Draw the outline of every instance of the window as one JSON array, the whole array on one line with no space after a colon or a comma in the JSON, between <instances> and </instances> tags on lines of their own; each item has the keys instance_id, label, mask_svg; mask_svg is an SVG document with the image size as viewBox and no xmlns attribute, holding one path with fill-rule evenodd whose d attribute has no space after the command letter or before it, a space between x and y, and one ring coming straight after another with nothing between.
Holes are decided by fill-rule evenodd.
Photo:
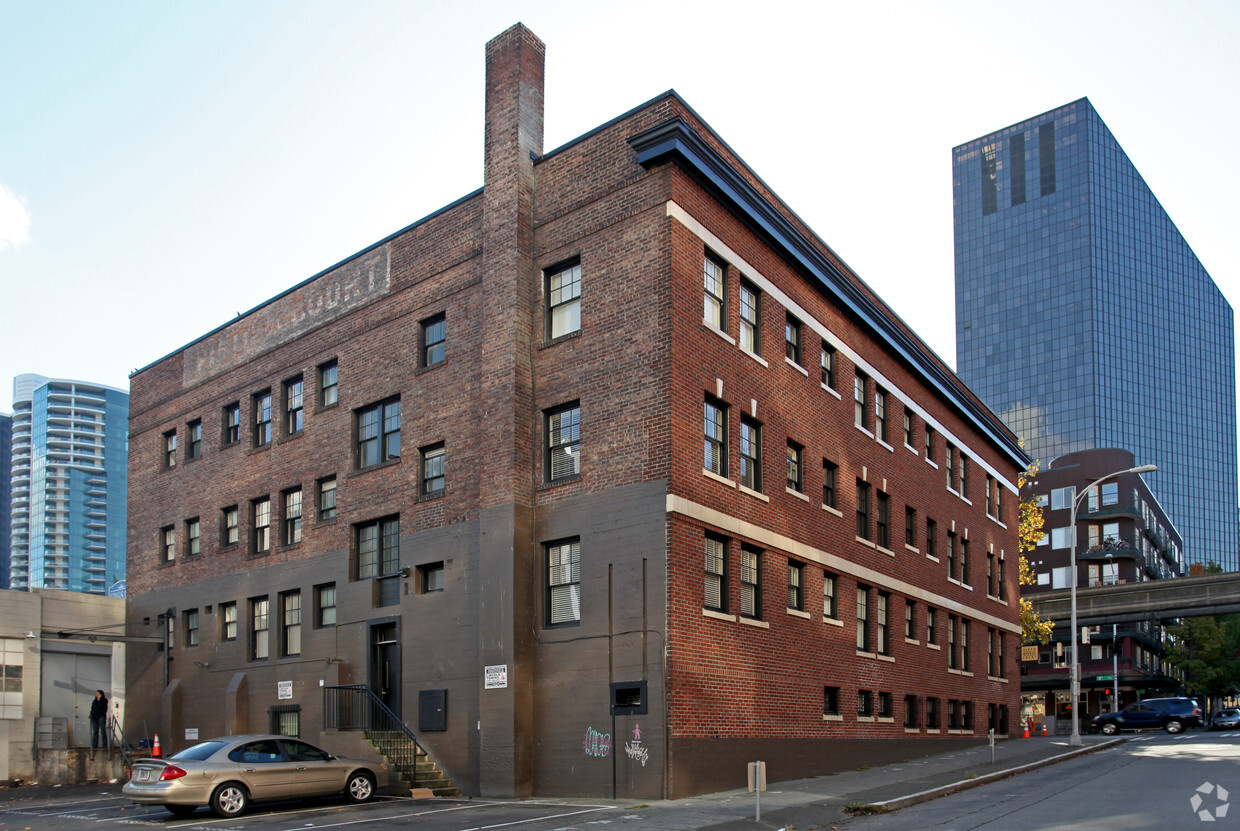
<instances>
[{"instance_id":1,"label":"window","mask_svg":"<svg viewBox=\"0 0 1240 831\"><path fill-rule=\"evenodd\" d=\"M925 701L925 713L926 729L937 731L940 725L939 708L939 700L935 697L927 697Z\"/></svg>"},{"instance_id":2,"label":"window","mask_svg":"<svg viewBox=\"0 0 1240 831\"><path fill-rule=\"evenodd\" d=\"M915 417L911 410L906 406L903 413L904 441L906 447L912 448L914 440L915 421Z\"/></svg>"},{"instance_id":3,"label":"window","mask_svg":"<svg viewBox=\"0 0 1240 831\"><path fill-rule=\"evenodd\" d=\"M874 714L872 692L867 690L858 690L858 718L872 718Z\"/></svg>"},{"instance_id":4,"label":"window","mask_svg":"<svg viewBox=\"0 0 1240 831\"><path fill-rule=\"evenodd\" d=\"M401 401L398 397L366 407L356 412L356 465L359 470L400 458Z\"/></svg>"},{"instance_id":5,"label":"window","mask_svg":"<svg viewBox=\"0 0 1240 831\"><path fill-rule=\"evenodd\" d=\"M436 365L444 361L446 356L446 316L442 313L421 322L421 345L420 366L424 368Z\"/></svg>"},{"instance_id":6,"label":"window","mask_svg":"<svg viewBox=\"0 0 1240 831\"><path fill-rule=\"evenodd\" d=\"M957 615L948 614L947 642L947 651L948 665L949 669L958 669L957 640Z\"/></svg>"},{"instance_id":7,"label":"window","mask_svg":"<svg viewBox=\"0 0 1240 831\"><path fill-rule=\"evenodd\" d=\"M997 653L997 631L993 628L987 628L987 674L992 677L998 676Z\"/></svg>"},{"instance_id":8,"label":"window","mask_svg":"<svg viewBox=\"0 0 1240 831\"><path fill-rule=\"evenodd\" d=\"M263 660L269 657L269 601L267 597L250 599L251 634L250 643L250 660Z\"/></svg>"},{"instance_id":9,"label":"window","mask_svg":"<svg viewBox=\"0 0 1240 831\"><path fill-rule=\"evenodd\" d=\"M823 505L832 508L838 509L838 490L837 485L838 467L835 463L823 458Z\"/></svg>"},{"instance_id":10,"label":"window","mask_svg":"<svg viewBox=\"0 0 1240 831\"><path fill-rule=\"evenodd\" d=\"M548 412L545 424L547 439L547 455L545 461L547 473L547 481L555 481L576 476L581 473L580 444L580 432L581 414L580 405L574 404Z\"/></svg>"},{"instance_id":11,"label":"window","mask_svg":"<svg viewBox=\"0 0 1240 831\"><path fill-rule=\"evenodd\" d=\"M891 692L878 692L878 709L877 714L879 718L890 718L894 717L893 698Z\"/></svg>"},{"instance_id":12,"label":"window","mask_svg":"<svg viewBox=\"0 0 1240 831\"><path fill-rule=\"evenodd\" d=\"M937 525L934 520L927 518L925 525L925 552L927 556L937 558Z\"/></svg>"},{"instance_id":13,"label":"window","mask_svg":"<svg viewBox=\"0 0 1240 831\"><path fill-rule=\"evenodd\" d=\"M322 364L318 367L319 393L320 406L327 407L335 405L338 401L338 363L334 360Z\"/></svg>"},{"instance_id":14,"label":"window","mask_svg":"<svg viewBox=\"0 0 1240 831\"><path fill-rule=\"evenodd\" d=\"M761 355L761 317L760 294L756 288L746 281L742 280L740 284L740 344L742 348L756 355Z\"/></svg>"},{"instance_id":15,"label":"window","mask_svg":"<svg viewBox=\"0 0 1240 831\"><path fill-rule=\"evenodd\" d=\"M708 255L704 255L704 322L718 330L726 330L726 279L724 266Z\"/></svg>"},{"instance_id":16,"label":"window","mask_svg":"<svg viewBox=\"0 0 1240 831\"><path fill-rule=\"evenodd\" d=\"M239 511L238 506L234 505L222 509L221 536L221 542L224 547L235 545L239 542Z\"/></svg>"},{"instance_id":17,"label":"window","mask_svg":"<svg viewBox=\"0 0 1240 831\"><path fill-rule=\"evenodd\" d=\"M302 521L302 491L299 487L283 492L283 544L287 546L301 543Z\"/></svg>"},{"instance_id":18,"label":"window","mask_svg":"<svg viewBox=\"0 0 1240 831\"><path fill-rule=\"evenodd\" d=\"M1067 527L1061 528L1052 528L1050 532L1051 544L1052 548L1071 548L1073 541L1072 529Z\"/></svg>"},{"instance_id":19,"label":"window","mask_svg":"<svg viewBox=\"0 0 1240 831\"><path fill-rule=\"evenodd\" d=\"M890 655L890 593L879 591L876 595L875 617L876 631L875 651L879 654Z\"/></svg>"},{"instance_id":20,"label":"window","mask_svg":"<svg viewBox=\"0 0 1240 831\"><path fill-rule=\"evenodd\" d=\"M961 584L967 586L971 585L969 555L969 540L963 537L960 541L960 559L959 557L960 580Z\"/></svg>"},{"instance_id":21,"label":"window","mask_svg":"<svg viewBox=\"0 0 1240 831\"><path fill-rule=\"evenodd\" d=\"M742 547L740 584L741 592L741 614L745 617L757 619L761 619L762 611L761 553L747 547Z\"/></svg>"},{"instance_id":22,"label":"window","mask_svg":"<svg viewBox=\"0 0 1240 831\"><path fill-rule=\"evenodd\" d=\"M802 365L802 322L789 313L786 317L785 336L785 342L786 358L795 364Z\"/></svg>"},{"instance_id":23,"label":"window","mask_svg":"<svg viewBox=\"0 0 1240 831\"><path fill-rule=\"evenodd\" d=\"M304 411L303 403L304 397L304 385L302 377L300 376L284 382L285 435L293 435L299 433L303 430L304 423L303 419Z\"/></svg>"},{"instance_id":24,"label":"window","mask_svg":"<svg viewBox=\"0 0 1240 831\"><path fill-rule=\"evenodd\" d=\"M905 544L910 547L915 547L916 543L916 536L917 514L916 510L911 506L906 505L905 512L906 519L905 526Z\"/></svg>"},{"instance_id":25,"label":"window","mask_svg":"<svg viewBox=\"0 0 1240 831\"><path fill-rule=\"evenodd\" d=\"M836 389L836 350L824 340L821 345L821 354L820 358L821 372L821 383L825 386L831 389Z\"/></svg>"},{"instance_id":26,"label":"window","mask_svg":"<svg viewBox=\"0 0 1240 831\"><path fill-rule=\"evenodd\" d=\"M935 431L933 427L926 423L925 428L925 457L928 462L935 462Z\"/></svg>"},{"instance_id":27,"label":"window","mask_svg":"<svg viewBox=\"0 0 1240 831\"><path fill-rule=\"evenodd\" d=\"M997 483L993 476L987 473L985 489L986 511L988 516L998 519L997 500Z\"/></svg>"},{"instance_id":28,"label":"window","mask_svg":"<svg viewBox=\"0 0 1240 831\"><path fill-rule=\"evenodd\" d=\"M444 580L445 574L443 561L418 566L419 580L419 588L421 593L440 592L444 590Z\"/></svg>"},{"instance_id":29,"label":"window","mask_svg":"<svg viewBox=\"0 0 1240 831\"><path fill-rule=\"evenodd\" d=\"M163 459L165 469L176 467L177 435L175 430L164 433L163 446L164 450Z\"/></svg>"},{"instance_id":30,"label":"window","mask_svg":"<svg viewBox=\"0 0 1240 831\"><path fill-rule=\"evenodd\" d=\"M202 453L202 423L200 419L196 419L187 423L187 459L194 459L200 458Z\"/></svg>"},{"instance_id":31,"label":"window","mask_svg":"<svg viewBox=\"0 0 1240 831\"><path fill-rule=\"evenodd\" d=\"M420 494L424 496L443 493L445 486L446 449L443 443L438 443L420 449L421 467Z\"/></svg>"},{"instance_id":32,"label":"window","mask_svg":"<svg viewBox=\"0 0 1240 831\"><path fill-rule=\"evenodd\" d=\"M553 271L548 274L546 288L548 300L548 336L553 339L581 330L580 300L581 284L581 265L577 263Z\"/></svg>"},{"instance_id":33,"label":"window","mask_svg":"<svg viewBox=\"0 0 1240 831\"><path fill-rule=\"evenodd\" d=\"M746 417L742 417L741 422L740 450L741 464L741 485L755 491L761 491L762 484L761 477L761 447L760 424Z\"/></svg>"},{"instance_id":34,"label":"window","mask_svg":"<svg viewBox=\"0 0 1240 831\"><path fill-rule=\"evenodd\" d=\"M299 589L280 594L281 606L280 635L280 657L298 656L301 652L301 595Z\"/></svg>"},{"instance_id":35,"label":"window","mask_svg":"<svg viewBox=\"0 0 1240 831\"><path fill-rule=\"evenodd\" d=\"M823 714L826 715L836 716L840 715L839 702L839 698L840 688L827 686L823 688Z\"/></svg>"},{"instance_id":36,"label":"window","mask_svg":"<svg viewBox=\"0 0 1240 831\"><path fill-rule=\"evenodd\" d=\"M259 554L269 552L271 543L270 534L271 515L269 498L265 497L252 501L252 553Z\"/></svg>"},{"instance_id":37,"label":"window","mask_svg":"<svg viewBox=\"0 0 1240 831\"><path fill-rule=\"evenodd\" d=\"M937 644L937 610L933 607L927 607L926 612L926 640L927 644Z\"/></svg>"},{"instance_id":38,"label":"window","mask_svg":"<svg viewBox=\"0 0 1240 831\"><path fill-rule=\"evenodd\" d=\"M1107 482L1100 485L1101 493L1101 505L1113 505L1118 504L1118 482Z\"/></svg>"},{"instance_id":39,"label":"window","mask_svg":"<svg viewBox=\"0 0 1240 831\"><path fill-rule=\"evenodd\" d=\"M946 486L948 490L954 491L956 486L955 477L956 448L948 442L945 452L945 465L944 463L946 482Z\"/></svg>"},{"instance_id":40,"label":"window","mask_svg":"<svg viewBox=\"0 0 1240 831\"><path fill-rule=\"evenodd\" d=\"M959 701L961 716L962 730L971 731L974 729L974 719L973 702L969 701Z\"/></svg>"},{"instance_id":41,"label":"window","mask_svg":"<svg viewBox=\"0 0 1240 831\"><path fill-rule=\"evenodd\" d=\"M915 729L918 727L918 697L907 693L904 697L904 705L905 713L904 728Z\"/></svg>"},{"instance_id":42,"label":"window","mask_svg":"<svg viewBox=\"0 0 1240 831\"><path fill-rule=\"evenodd\" d=\"M871 539L870 522L870 485L862 480L856 480L856 537L867 540Z\"/></svg>"},{"instance_id":43,"label":"window","mask_svg":"<svg viewBox=\"0 0 1240 831\"><path fill-rule=\"evenodd\" d=\"M949 730L958 730L960 725L959 709L957 700L953 699L949 699L947 703L947 717Z\"/></svg>"},{"instance_id":44,"label":"window","mask_svg":"<svg viewBox=\"0 0 1240 831\"><path fill-rule=\"evenodd\" d=\"M952 531L948 531L947 538L948 547L947 556L947 575L949 579L956 579L957 573L957 535Z\"/></svg>"},{"instance_id":45,"label":"window","mask_svg":"<svg viewBox=\"0 0 1240 831\"><path fill-rule=\"evenodd\" d=\"M296 737L300 735L300 705L276 705L268 708L269 720L269 732L278 735ZM291 759L312 761L319 758L317 748L311 749L311 746L300 743L285 742L285 748L289 753Z\"/></svg>"},{"instance_id":46,"label":"window","mask_svg":"<svg viewBox=\"0 0 1240 831\"><path fill-rule=\"evenodd\" d=\"M838 579L836 575L829 572L825 572L823 586L823 615L825 618L838 619Z\"/></svg>"},{"instance_id":47,"label":"window","mask_svg":"<svg viewBox=\"0 0 1240 831\"><path fill-rule=\"evenodd\" d=\"M969 459L963 452L959 452L959 493L961 497L967 499L969 490Z\"/></svg>"},{"instance_id":48,"label":"window","mask_svg":"<svg viewBox=\"0 0 1240 831\"><path fill-rule=\"evenodd\" d=\"M239 403L232 403L224 408L223 421L224 428L223 437L223 443L226 445L232 445L240 442L241 419L241 409Z\"/></svg>"},{"instance_id":49,"label":"window","mask_svg":"<svg viewBox=\"0 0 1240 831\"><path fill-rule=\"evenodd\" d=\"M965 672L971 671L969 634L970 630L970 621L962 619L960 623L959 637L961 654L960 669Z\"/></svg>"},{"instance_id":50,"label":"window","mask_svg":"<svg viewBox=\"0 0 1240 831\"><path fill-rule=\"evenodd\" d=\"M359 580L386 576L394 574L400 570L399 529L399 517L390 517L361 524L355 526L356 576Z\"/></svg>"},{"instance_id":51,"label":"window","mask_svg":"<svg viewBox=\"0 0 1240 831\"><path fill-rule=\"evenodd\" d=\"M199 614L197 608L185 610L183 623L184 633L184 645L187 647L195 647L199 645Z\"/></svg>"},{"instance_id":52,"label":"window","mask_svg":"<svg viewBox=\"0 0 1240 831\"><path fill-rule=\"evenodd\" d=\"M803 592L804 576L804 564L789 561L788 566L788 585L787 608L795 610L804 611L804 596Z\"/></svg>"},{"instance_id":53,"label":"window","mask_svg":"<svg viewBox=\"0 0 1240 831\"><path fill-rule=\"evenodd\" d=\"M192 557L197 556L201 554L201 527L199 518L195 517L185 521L185 556Z\"/></svg>"},{"instance_id":54,"label":"window","mask_svg":"<svg viewBox=\"0 0 1240 831\"><path fill-rule=\"evenodd\" d=\"M858 584L856 598L856 647L858 651L866 652L870 651L871 646L869 620L869 587Z\"/></svg>"},{"instance_id":55,"label":"window","mask_svg":"<svg viewBox=\"0 0 1240 831\"><path fill-rule=\"evenodd\" d=\"M997 562L996 593L995 596L1001 600L1006 600L1005 583L1005 561L1000 558Z\"/></svg>"},{"instance_id":56,"label":"window","mask_svg":"<svg viewBox=\"0 0 1240 831\"><path fill-rule=\"evenodd\" d=\"M804 487L803 480L803 447L789 440L787 447L787 481L786 488L799 493L803 492Z\"/></svg>"},{"instance_id":57,"label":"window","mask_svg":"<svg viewBox=\"0 0 1240 831\"><path fill-rule=\"evenodd\" d=\"M889 549L891 545L890 538L890 500L889 495L881 491L876 491L876 508L875 517L876 545L882 548Z\"/></svg>"},{"instance_id":58,"label":"window","mask_svg":"<svg viewBox=\"0 0 1240 831\"><path fill-rule=\"evenodd\" d=\"M888 394L883 388L876 388L874 399L875 421L875 430L876 438L885 443L889 441L889 437L887 411Z\"/></svg>"},{"instance_id":59,"label":"window","mask_svg":"<svg viewBox=\"0 0 1240 831\"><path fill-rule=\"evenodd\" d=\"M987 596L996 596L995 577L995 568L996 558L994 553L987 553L986 574Z\"/></svg>"},{"instance_id":60,"label":"window","mask_svg":"<svg viewBox=\"0 0 1240 831\"><path fill-rule=\"evenodd\" d=\"M547 592L546 605L548 626L580 622L580 539L573 539L545 545L547 569Z\"/></svg>"},{"instance_id":61,"label":"window","mask_svg":"<svg viewBox=\"0 0 1240 831\"><path fill-rule=\"evenodd\" d=\"M174 526L165 526L160 530L161 550L161 558L163 563L169 563L175 560L175 530Z\"/></svg>"},{"instance_id":62,"label":"window","mask_svg":"<svg viewBox=\"0 0 1240 831\"><path fill-rule=\"evenodd\" d=\"M867 393L868 379L866 375L857 369L854 379L854 415L855 425L868 431L870 426Z\"/></svg>"},{"instance_id":63,"label":"window","mask_svg":"<svg viewBox=\"0 0 1240 831\"><path fill-rule=\"evenodd\" d=\"M337 513L337 481L334 475L318 480L318 521L335 520Z\"/></svg>"},{"instance_id":64,"label":"window","mask_svg":"<svg viewBox=\"0 0 1240 831\"><path fill-rule=\"evenodd\" d=\"M727 611L727 542L722 539L707 535L704 542L705 567L704 590L704 608L723 612Z\"/></svg>"},{"instance_id":65,"label":"window","mask_svg":"<svg viewBox=\"0 0 1240 831\"><path fill-rule=\"evenodd\" d=\"M336 626L337 619L336 586L334 582L315 587L316 618L316 626L320 628Z\"/></svg>"},{"instance_id":66,"label":"window","mask_svg":"<svg viewBox=\"0 0 1240 831\"><path fill-rule=\"evenodd\" d=\"M916 640L915 612L916 602L910 599L906 599L904 604L905 616L905 624L904 635L906 639Z\"/></svg>"},{"instance_id":67,"label":"window","mask_svg":"<svg viewBox=\"0 0 1240 831\"><path fill-rule=\"evenodd\" d=\"M222 641L234 641L237 637L237 606L235 602L226 602L220 604L220 613L221 629L220 636Z\"/></svg>"},{"instance_id":68,"label":"window","mask_svg":"<svg viewBox=\"0 0 1240 831\"><path fill-rule=\"evenodd\" d=\"M703 468L720 476L728 476L726 427L727 421L727 405L708 396L704 405L704 455Z\"/></svg>"},{"instance_id":69,"label":"window","mask_svg":"<svg viewBox=\"0 0 1240 831\"><path fill-rule=\"evenodd\" d=\"M256 448L269 445L272 439L272 430L271 426L272 414L272 393L268 390L257 394L253 398L253 407L255 431L253 437L253 443Z\"/></svg>"},{"instance_id":70,"label":"window","mask_svg":"<svg viewBox=\"0 0 1240 831\"><path fill-rule=\"evenodd\" d=\"M1070 487L1058 488L1051 490L1051 510L1070 509L1075 499L1075 486L1068 486Z\"/></svg>"}]
</instances>

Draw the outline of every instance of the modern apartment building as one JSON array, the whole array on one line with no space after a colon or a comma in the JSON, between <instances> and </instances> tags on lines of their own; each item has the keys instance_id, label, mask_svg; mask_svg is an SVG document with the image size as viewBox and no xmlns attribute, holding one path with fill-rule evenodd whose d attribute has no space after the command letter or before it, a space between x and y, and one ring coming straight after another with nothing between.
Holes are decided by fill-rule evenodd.
<instances>
[{"instance_id":1,"label":"modern apartment building","mask_svg":"<svg viewBox=\"0 0 1240 831\"><path fill-rule=\"evenodd\" d=\"M129 636L160 636L169 650L135 644L129 654L129 705L174 750L196 735L275 729L342 746L341 695L360 693L399 716L446 774L467 794L676 797L744 785L747 761L767 759L771 780L826 773L1007 733L1019 702L1015 478L1027 460L1010 432L673 91L662 95L549 152L542 149L544 44L520 24L487 45L484 186L136 372L131 380Z\"/></svg>"},{"instance_id":2,"label":"modern apartment building","mask_svg":"<svg viewBox=\"0 0 1240 831\"><path fill-rule=\"evenodd\" d=\"M1045 467L1060 455L1093 448L1125 448L1160 470L1149 484L1179 526L1189 561L1214 560L1229 570L1240 568L1240 530L1238 520L1233 310L1087 98L1079 100L957 147L953 151L957 350L958 375L1026 442L1026 450Z\"/></svg>"},{"instance_id":3,"label":"modern apartment building","mask_svg":"<svg viewBox=\"0 0 1240 831\"><path fill-rule=\"evenodd\" d=\"M102 594L125 579L126 563L126 506L128 451L128 394L122 390L93 383L24 374L14 378L12 430L10 586L15 589L48 588Z\"/></svg>"},{"instance_id":4,"label":"modern apartment building","mask_svg":"<svg viewBox=\"0 0 1240 831\"><path fill-rule=\"evenodd\" d=\"M11 487L12 433L12 415L0 414L0 589L9 589L9 575L11 559Z\"/></svg>"}]
</instances>

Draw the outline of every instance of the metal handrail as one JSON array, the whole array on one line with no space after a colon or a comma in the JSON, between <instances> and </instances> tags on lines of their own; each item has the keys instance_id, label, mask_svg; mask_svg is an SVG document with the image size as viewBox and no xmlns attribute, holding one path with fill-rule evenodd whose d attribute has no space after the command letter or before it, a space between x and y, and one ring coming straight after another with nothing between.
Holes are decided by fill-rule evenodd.
<instances>
[{"instance_id":1,"label":"metal handrail","mask_svg":"<svg viewBox=\"0 0 1240 831\"><path fill-rule=\"evenodd\" d=\"M116 748L120 751L125 769L131 768L134 757L131 746L124 736L119 720L115 714L109 713L106 726L105 734L109 749Z\"/></svg>"},{"instance_id":2,"label":"metal handrail","mask_svg":"<svg viewBox=\"0 0 1240 831\"><path fill-rule=\"evenodd\" d=\"M414 780L418 759L427 757L427 753L408 726L385 704L373 690L364 685L335 685L324 687L324 726L328 729L363 731L381 753L410 781Z\"/></svg>"}]
</instances>

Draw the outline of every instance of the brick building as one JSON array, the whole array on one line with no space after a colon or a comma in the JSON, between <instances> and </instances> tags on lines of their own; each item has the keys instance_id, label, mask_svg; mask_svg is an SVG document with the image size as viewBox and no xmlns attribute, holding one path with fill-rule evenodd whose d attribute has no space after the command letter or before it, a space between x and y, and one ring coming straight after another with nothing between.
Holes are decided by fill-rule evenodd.
<instances>
[{"instance_id":1,"label":"brick building","mask_svg":"<svg viewBox=\"0 0 1240 831\"><path fill-rule=\"evenodd\" d=\"M281 728L327 743L323 686L367 684L413 727L435 761L468 793L675 797L742 785L747 761L765 758L772 781L898 758L950 739L977 741L1019 706L1015 475L1025 461L1015 438L675 93L669 92L548 153L542 147L543 44L520 24L487 45L485 186L133 374L131 399L130 622L134 635L168 627L172 662L155 652L131 658L130 713L145 713L178 748L188 727L201 734Z\"/></svg>"}]
</instances>

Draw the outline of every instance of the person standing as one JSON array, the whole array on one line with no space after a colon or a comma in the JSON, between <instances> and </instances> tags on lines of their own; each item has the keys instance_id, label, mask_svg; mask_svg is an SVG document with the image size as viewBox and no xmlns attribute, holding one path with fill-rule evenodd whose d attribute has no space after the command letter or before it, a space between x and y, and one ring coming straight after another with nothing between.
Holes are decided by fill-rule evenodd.
<instances>
[{"instance_id":1,"label":"person standing","mask_svg":"<svg viewBox=\"0 0 1240 831\"><path fill-rule=\"evenodd\" d=\"M91 705L89 716L90 722L92 755L95 748L100 747L106 747L107 743L106 722L108 711L108 700L103 690L96 690Z\"/></svg>"}]
</instances>

